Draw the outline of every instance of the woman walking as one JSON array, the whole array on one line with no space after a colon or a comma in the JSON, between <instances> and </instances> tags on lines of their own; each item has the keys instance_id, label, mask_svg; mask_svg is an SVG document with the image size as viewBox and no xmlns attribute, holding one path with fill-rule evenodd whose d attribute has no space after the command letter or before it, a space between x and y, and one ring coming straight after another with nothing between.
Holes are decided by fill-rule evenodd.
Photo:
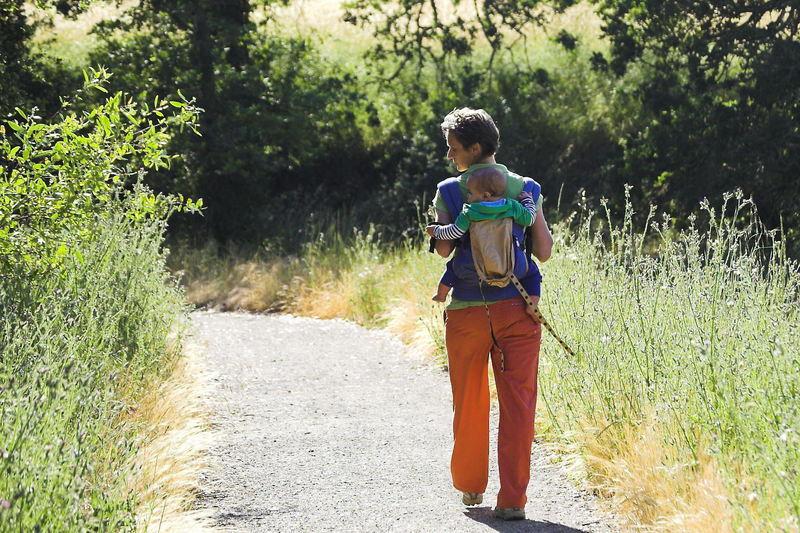
<instances>
[{"instance_id":1,"label":"woman walking","mask_svg":"<svg viewBox=\"0 0 800 533\"><path fill-rule=\"evenodd\" d=\"M541 327L526 311L526 304L513 285L502 287L481 286L475 273L468 239L456 246L457 241L436 241L436 251L444 258L455 252L451 260L455 282L446 313L445 337L454 408L454 444L451 462L452 483L462 494L463 504L470 505L481 504L488 480L489 416L488 360L490 355L496 381L500 412L498 440L498 463L501 483L494 515L504 520L525 518L526 491L530 476L530 456L533 437L537 390L537 377ZM448 224L454 221L467 197L466 182L471 168L497 167L506 174L505 199L516 199L523 190L533 189L535 194L536 216L531 230L533 254L542 262L549 258L553 241L542 210L539 185L496 163L495 154L499 145L499 132L492 118L483 110L461 108L450 113L443 119L442 130L448 145L448 156L462 175L439 183L434 201L438 222ZM527 273L520 281L536 304L539 298L541 277L535 263L526 256ZM521 236L522 228L515 226L515 236Z\"/></svg>"}]
</instances>

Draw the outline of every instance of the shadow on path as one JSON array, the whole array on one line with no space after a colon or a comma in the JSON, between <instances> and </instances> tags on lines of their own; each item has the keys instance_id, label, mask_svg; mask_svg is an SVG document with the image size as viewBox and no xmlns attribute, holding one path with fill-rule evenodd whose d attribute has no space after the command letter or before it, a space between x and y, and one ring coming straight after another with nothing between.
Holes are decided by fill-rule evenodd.
<instances>
[{"instance_id":1,"label":"shadow on path","mask_svg":"<svg viewBox=\"0 0 800 533\"><path fill-rule=\"evenodd\" d=\"M578 529L552 522L527 519L523 520L504 521L494 517L492 507L483 506L471 508L465 511L464 515L473 520L483 524L494 530L505 533L518 532L547 533L590 533L589 530Z\"/></svg>"}]
</instances>

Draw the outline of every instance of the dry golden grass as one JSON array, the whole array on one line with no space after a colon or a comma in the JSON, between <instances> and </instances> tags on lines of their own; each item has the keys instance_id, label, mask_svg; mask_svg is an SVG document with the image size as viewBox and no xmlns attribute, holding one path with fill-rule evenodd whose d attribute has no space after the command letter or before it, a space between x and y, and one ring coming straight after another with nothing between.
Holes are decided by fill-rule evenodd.
<instances>
[{"instance_id":1,"label":"dry golden grass","mask_svg":"<svg viewBox=\"0 0 800 533\"><path fill-rule=\"evenodd\" d=\"M441 304L436 305L431 304L428 310L421 312L420 307L415 301L401 298L396 301L384 315L387 330L396 335L412 348L415 352L428 359L435 357L443 352L444 327Z\"/></svg>"},{"instance_id":2,"label":"dry golden grass","mask_svg":"<svg viewBox=\"0 0 800 533\"><path fill-rule=\"evenodd\" d=\"M289 265L285 260L266 263L251 260L243 263L233 265L218 278L211 276L193 280L187 287L187 298L196 305L212 307L221 310L244 310L257 312L272 310L280 306L280 296L285 287L285 282Z\"/></svg>"},{"instance_id":3,"label":"dry golden grass","mask_svg":"<svg viewBox=\"0 0 800 533\"><path fill-rule=\"evenodd\" d=\"M287 290L292 278L300 267L298 260L294 257L271 258L267 260L234 249L224 258L220 258L217 248L213 246L208 246L202 249L192 250L178 247L170 252L170 267L175 275L183 281L187 300L199 307L208 307L220 310L239 310L255 312L273 311L281 308L283 304L283 295Z\"/></svg>"},{"instance_id":4,"label":"dry golden grass","mask_svg":"<svg viewBox=\"0 0 800 533\"><path fill-rule=\"evenodd\" d=\"M306 278L299 276L293 278L288 292L292 297L286 304L286 309L291 312L300 315L326 319L335 318L347 318L355 320L358 313L353 308L352 304L357 296L357 287L352 273L343 273L339 279L331 272L323 271L316 274L314 283L310 284Z\"/></svg>"},{"instance_id":5,"label":"dry golden grass","mask_svg":"<svg viewBox=\"0 0 800 533\"><path fill-rule=\"evenodd\" d=\"M205 453L210 444L210 433L207 427L203 398L208 378L203 368L197 347L190 345L185 348L185 355L177 361L170 377L156 389L148 393L141 401L133 416L132 423L145 429L138 452L129 468L132 473L130 487L138 496L137 527L139 531L185 532L189 533L205 531L203 513L190 510L196 492L199 473L205 465Z\"/></svg>"},{"instance_id":6,"label":"dry golden grass","mask_svg":"<svg viewBox=\"0 0 800 533\"><path fill-rule=\"evenodd\" d=\"M734 514L729 488L716 461L708 455L702 453L696 459L677 446L669 446L662 437L667 431L676 436L680 434L680 428L665 428L663 422L652 414L637 425L615 424L608 421L584 421L572 444L565 447L554 446L562 453L577 477L587 479L591 488L606 499L608 505L621 520L624 527L634 531L662 531L680 533L731 533Z\"/></svg>"},{"instance_id":7,"label":"dry golden grass","mask_svg":"<svg viewBox=\"0 0 800 533\"><path fill-rule=\"evenodd\" d=\"M306 33L311 30L327 35L344 37L355 35L360 36L365 32L342 20L345 11L342 5L344 0L296 0L283 7L276 8L274 12L275 19L281 26L292 29L300 33ZM574 5L562 13L547 12L547 25L595 38L600 34L600 20L591 4L585 2ZM442 23L453 23L457 16L470 19L475 19L475 4L471 2L462 2L456 7L450 0L438 0L437 5L437 14ZM429 20L422 20L422 23L429 23Z\"/></svg>"}]
</instances>

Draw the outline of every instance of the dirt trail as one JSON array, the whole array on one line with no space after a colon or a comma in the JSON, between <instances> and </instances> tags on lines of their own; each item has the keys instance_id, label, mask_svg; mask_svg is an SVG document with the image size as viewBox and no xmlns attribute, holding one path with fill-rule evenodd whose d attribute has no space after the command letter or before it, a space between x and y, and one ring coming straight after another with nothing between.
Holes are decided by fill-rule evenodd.
<instances>
[{"instance_id":1,"label":"dirt trail","mask_svg":"<svg viewBox=\"0 0 800 533\"><path fill-rule=\"evenodd\" d=\"M368 330L344 321L327 321L281 315L254 315L201 312L193 314L196 334L204 349L216 386L211 398L212 424L217 437L197 507L209 513L216 528L235 531L418 531L422 532L521 531L561 533L618 531L598 510L589 495L574 488L541 448L535 446L526 521L504 522L494 519L491 512L498 488L496 465L492 469L484 505L465 509L450 481L449 464L452 413L448 377L443 371L415 360L403 345L384 332Z\"/></svg>"}]
</instances>

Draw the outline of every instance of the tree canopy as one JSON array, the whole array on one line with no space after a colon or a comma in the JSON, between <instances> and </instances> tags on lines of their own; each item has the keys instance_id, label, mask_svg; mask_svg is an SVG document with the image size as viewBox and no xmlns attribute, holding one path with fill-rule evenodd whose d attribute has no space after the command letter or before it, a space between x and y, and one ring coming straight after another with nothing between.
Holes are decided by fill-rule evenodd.
<instances>
[{"instance_id":1,"label":"tree canopy","mask_svg":"<svg viewBox=\"0 0 800 533\"><path fill-rule=\"evenodd\" d=\"M652 201L679 217L693 211L704 197L715 198L737 187L754 196L766 223L796 232L800 201L792 192L800 167L800 45L797 37L800 7L790 0L756 1L725 0L668 2L648 0L596 0L591 3L603 25L600 44L588 44L581 34L549 26L552 17L578 3L573 0L401 0L352 0L344 5L344 21L370 31L374 41L357 67L330 60L314 35L293 35L271 23L271 9L282 2L246 0L142 0L116 19L102 22L94 29L100 43L90 55L91 64L103 64L113 73L114 88L148 100L159 94L176 99L178 89L203 110L199 123L200 137L184 132L173 135L170 149L183 155L180 163L147 175L153 188L204 198L207 208L201 221L176 221L175 229L222 240L260 241L278 232L291 241L287 228L301 227L313 216L345 210L360 225L380 220L387 233L397 235L417 221L416 202L429 200L434 183L452 171L444 160L438 124L442 116L456 106L484 107L501 123L502 160L542 181L547 196L563 194L566 204L582 194L592 203L608 196L612 206L623 206L625 183L633 185L632 200L642 208ZM79 88L80 74L32 49L33 27L20 0L0 0L0 110L6 118L17 108L38 107L47 118L59 107L59 96ZM85 8L87 1L40 0L36 6L73 16ZM544 29L548 40L536 40L536 48L548 47L549 59L530 59L532 29ZM287 204L294 206L291 224L280 214Z\"/></svg>"}]
</instances>

